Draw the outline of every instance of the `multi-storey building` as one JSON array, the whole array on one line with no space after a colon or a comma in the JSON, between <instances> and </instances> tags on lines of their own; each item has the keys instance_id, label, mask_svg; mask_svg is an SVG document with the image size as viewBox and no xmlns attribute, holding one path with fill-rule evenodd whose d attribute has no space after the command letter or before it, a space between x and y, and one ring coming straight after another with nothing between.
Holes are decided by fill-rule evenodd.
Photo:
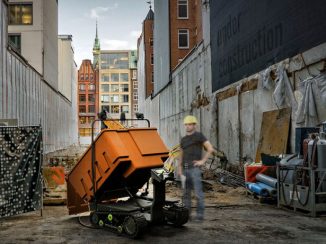
<instances>
[{"instance_id":1,"label":"multi-storey building","mask_svg":"<svg viewBox=\"0 0 326 244\"><path fill-rule=\"evenodd\" d=\"M172 71L184 58L195 46L201 42L203 37L202 32L202 23L201 4L201 0L169 0L169 19L170 41L170 70Z\"/></svg>"},{"instance_id":2,"label":"multi-storey building","mask_svg":"<svg viewBox=\"0 0 326 244\"><path fill-rule=\"evenodd\" d=\"M132 93L131 82L131 72L130 61L131 53L136 51L122 50L117 50L113 51L101 50L99 57L99 110L106 110L109 118L120 118L121 113L124 112L127 118L132 118L132 101L131 97Z\"/></svg>"},{"instance_id":3,"label":"multi-storey building","mask_svg":"<svg viewBox=\"0 0 326 244\"><path fill-rule=\"evenodd\" d=\"M138 111L138 88L137 69L137 52L135 51L130 51L130 80L131 98L131 118L135 118L136 114Z\"/></svg>"},{"instance_id":4,"label":"multi-storey building","mask_svg":"<svg viewBox=\"0 0 326 244\"><path fill-rule=\"evenodd\" d=\"M79 130L80 140L81 144L88 143L92 132L92 122L97 118L98 110L98 89L97 76L97 72L94 68L90 60L83 60L79 70L78 71L78 97L79 119Z\"/></svg>"},{"instance_id":5,"label":"multi-storey building","mask_svg":"<svg viewBox=\"0 0 326 244\"><path fill-rule=\"evenodd\" d=\"M13 50L21 54L26 59L28 63L34 67L55 90L58 90L58 42L57 38L58 32L58 0L9 0L9 22L8 31L9 43Z\"/></svg>"},{"instance_id":6,"label":"multi-storey building","mask_svg":"<svg viewBox=\"0 0 326 244\"><path fill-rule=\"evenodd\" d=\"M58 38L58 0L1 0L0 5L0 56L0 76L6 79L0 79L0 119L4 124L35 125L42 124L43 134L43 145L45 153L57 150L78 142L77 131L76 88L73 52L69 38ZM59 87L58 80L66 84ZM58 50L62 55L58 60ZM58 43L64 44L58 47Z\"/></svg>"},{"instance_id":7,"label":"multi-storey building","mask_svg":"<svg viewBox=\"0 0 326 244\"><path fill-rule=\"evenodd\" d=\"M159 9L159 11L155 13L154 44L154 93L156 94L170 82L172 72L193 49L197 45L203 40L202 23L202 5L201 0L169 0L167 1L155 1L155 9Z\"/></svg>"},{"instance_id":8,"label":"multi-storey building","mask_svg":"<svg viewBox=\"0 0 326 244\"><path fill-rule=\"evenodd\" d=\"M153 38L154 24L154 11L153 13L151 6L150 9L143 23L142 35L143 35L144 54L145 60L144 59L145 71L145 96L146 98L150 96L153 92L154 76L154 69L153 71L154 63L154 55L153 48L154 42Z\"/></svg>"},{"instance_id":9,"label":"multi-storey building","mask_svg":"<svg viewBox=\"0 0 326 244\"><path fill-rule=\"evenodd\" d=\"M138 81L137 90L138 105L137 106L140 113L145 113L145 100L151 96L153 92L154 84L154 54L153 50L154 42L153 36L154 26L154 13L150 5L150 8L142 26L142 33L138 39L137 46L137 54L138 52L137 59L138 57L137 64L138 68L137 77Z\"/></svg>"}]
</instances>

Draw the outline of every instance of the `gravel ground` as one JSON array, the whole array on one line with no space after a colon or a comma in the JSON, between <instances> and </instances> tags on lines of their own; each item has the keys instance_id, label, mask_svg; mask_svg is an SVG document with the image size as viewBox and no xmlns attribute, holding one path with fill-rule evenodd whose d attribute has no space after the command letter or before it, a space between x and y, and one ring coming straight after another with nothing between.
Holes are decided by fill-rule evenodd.
<instances>
[{"instance_id":1,"label":"gravel ground","mask_svg":"<svg viewBox=\"0 0 326 244\"><path fill-rule=\"evenodd\" d=\"M0 235L1 243L27 243L31 242L42 243L139 243L143 242L152 243L235 243L239 242L244 243L326 243L326 217L314 218L306 216L302 213L295 213L291 211L277 208L273 205L264 205L246 196L244 189L240 188L235 189L215 184L209 186L210 190L205 193L207 206L205 219L202 223L188 222L183 228L175 228L170 225L149 227L145 234L139 240L132 240L122 236L118 236L104 229L92 229L82 226L78 220L78 216L69 216L65 206L44 206L43 217L40 216L40 211L36 212L0 219ZM174 185L168 185L167 190L168 198L177 199L181 197L181 191ZM89 224L86 216L81 218L82 222Z\"/></svg>"}]
</instances>

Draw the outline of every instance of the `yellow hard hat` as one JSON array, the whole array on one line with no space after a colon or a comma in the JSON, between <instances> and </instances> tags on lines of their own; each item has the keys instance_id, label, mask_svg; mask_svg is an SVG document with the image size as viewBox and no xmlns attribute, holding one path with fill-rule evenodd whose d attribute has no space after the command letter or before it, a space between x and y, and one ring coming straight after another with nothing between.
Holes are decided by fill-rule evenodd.
<instances>
[{"instance_id":1,"label":"yellow hard hat","mask_svg":"<svg viewBox=\"0 0 326 244\"><path fill-rule=\"evenodd\" d=\"M198 122L195 116L189 115L185 117L184 120L184 124L197 124Z\"/></svg>"}]
</instances>

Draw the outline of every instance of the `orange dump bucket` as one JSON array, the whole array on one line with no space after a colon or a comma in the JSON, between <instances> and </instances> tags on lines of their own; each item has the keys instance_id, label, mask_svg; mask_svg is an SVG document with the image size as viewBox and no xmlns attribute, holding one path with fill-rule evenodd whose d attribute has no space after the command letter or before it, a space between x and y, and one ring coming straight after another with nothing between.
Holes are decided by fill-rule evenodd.
<instances>
[{"instance_id":1,"label":"orange dump bucket","mask_svg":"<svg viewBox=\"0 0 326 244\"><path fill-rule=\"evenodd\" d=\"M102 131L95 141L95 153L96 157L95 170L96 188L95 193L97 198L101 201L119 197L128 196L126 189L125 191L126 186L130 192L135 192L145 184L150 179L150 169L164 166L163 163L168 157L168 150L158 134L156 128L135 128L133 129L127 129L113 130L107 129ZM92 200L93 196L91 149L90 146L86 152L68 175L67 178L67 202L69 214L76 214L88 211L88 202Z\"/></svg>"}]
</instances>

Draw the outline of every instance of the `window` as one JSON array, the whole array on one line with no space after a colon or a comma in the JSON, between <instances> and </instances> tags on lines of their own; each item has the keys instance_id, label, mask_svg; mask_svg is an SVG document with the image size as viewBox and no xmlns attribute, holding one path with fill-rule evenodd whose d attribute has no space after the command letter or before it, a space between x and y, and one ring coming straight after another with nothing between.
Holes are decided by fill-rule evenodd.
<instances>
[{"instance_id":1,"label":"window","mask_svg":"<svg viewBox=\"0 0 326 244\"><path fill-rule=\"evenodd\" d=\"M95 119L95 117L88 117L88 123L91 124L92 124L92 123Z\"/></svg>"},{"instance_id":2,"label":"window","mask_svg":"<svg viewBox=\"0 0 326 244\"><path fill-rule=\"evenodd\" d=\"M124 84L120 85L120 92L129 92L129 85L127 84Z\"/></svg>"},{"instance_id":3,"label":"window","mask_svg":"<svg viewBox=\"0 0 326 244\"><path fill-rule=\"evenodd\" d=\"M153 38L150 38L149 42L151 47L153 46Z\"/></svg>"},{"instance_id":4,"label":"window","mask_svg":"<svg viewBox=\"0 0 326 244\"><path fill-rule=\"evenodd\" d=\"M110 81L110 77L109 74L103 74L101 77L101 81L104 82L109 82Z\"/></svg>"},{"instance_id":5,"label":"window","mask_svg":"<svg viewBox=\"0 0 326 244\"><path fill-rule=\"evenodd\" d=\"M111 92L119 92L119 85L111 85Z\"/></svg>"},{"instance_id":6,"label":"window","mask_svg":"<svg viewBox=\"0 0 326 244\"><path fill-rule=\"evenodd\" d=\"M155 54L151 53L151 65L154 65L154 55Z\"/></svg>"},{"instance_id":7,"label":"window","mask_svg":"<svg viewBox=\"0 0 326 244\"><path fill-rule=\"evenodd\" d=\"M101 95L101 102L109 102L110 96L108 95Z\"/></svg>"},{"instance_id":8,"label":"window","mask_svg":"<svg viewBox=\"0 0 326 244\"><path fill-rule=\"evenodd\" d=\"M95 102L95 95L93 94L89 94L88 97L88 101L91 102Z\"/></svg>"},{"instance_id":9,"label":"window","mask_svg":"<svg viewBox=\"0 0 326 244\"><path fill-rule=\"evenodd\" d=\"M112 95L111 98L111 102L114 103L119 103L119 95Z\"/></svg>"},{"instance_id":10,"label":"window","mask_svg":"<svg viewBox=\"0 0 326 244\"><path fill-rule=\"evenodd\" d=\"M79 131L79 135L82 136L88 136L92 135L92 129L88 128L80 128Z\"/></svg>"},{"instance_id":11,"label":"window","mask_svg":"<svg viewBox=\"0 0 326 244\"><path fill-rule=\"evenodd\" d=\"M121 95L121 102L126 103L130 102L129 101L129 95Z\"/></svg>"},{"instance_id":12,"label":"window","mask_svg":"<svg viewBox=\"0 0 326 244\"><path fill-rule=\"evenodd\" d=\"M111 76L111 81L114 82L118 82L119 80L119 74L117 73L112 73Z\"/></svg>"},{"instance_id":13,"label":"window","mask_svg":"<svg viewBox=\"0 0 326 244\"><path fill-rule=\"evenodd\" d=\"M151 81L153 84L154 82L154 72L152 70Z\"/></svg>"},{"instance_id":14,"label":"window","mask_svg":"<svg viewBox=\"0 0 326 244\"><path fill-rule=\"evenodd\" d=\"M85 102L86 100L86 95L82 94L80 94L79 97L79 101L81 102Z\"/></svg>"},{"instance_id":15,"label":"window","mask_svg":"<svg viewBox=\"0 0 326 244\"><path fill-rule=\"evenodd\" d=\"M85 91L85 85L84 84L80 84L79 87L80 92L81 91Z\"/></svg>"},{"instance_id":16,"label":"window","mask_svg":"<svg viewBox=\"0 0 326 244\"><path fill-rule=\"evenodd\" d=\"M178 30L178 45L179 49L185 49L189 48L189 30L187 29L182 29Z\"/></svg>"},{"instance_id":17,"label":"window","mask_svg":"<svg viewBox=\"0 0 326 244\"><path fill-rule=\"evenodd\" d=\"M84 81L82 80L84 80L84 75L82 73L80 76L80 80Z\"/></svg>"},{"instance_id":18,"label":"window","mask_svg":"<svg viewBox=\"0 0 326 244\"><path fill-rule=\"evenodd\" d=\"M9 45L18 52L21 53L21 35L19 34L9 34L8 36L9 41Z\"/></svg>"},{"instance_id":19,"label":"window","mask_svg":"<svg viewBox=\"0 0 326 244\"><path fill-rule=\"evenodd\" d=\"M93 81L94 78L92 73L90 76L90 81Z\"/></svg>"},{"instance_id":20,"label":"window","mask_svg":"<svg viewBox=\"0 0 326 244\"><path fill-rule=\"evenodd\" d=\"M138 93L134 93L134 100L138 100Z\"/></svg>"},{"instance_id":21,"label":"window","mask_svg":"<svg viewBox=\"0 0 326 244\"><path fill-rule=\"evenodd\" d=\"M16 4L9 4L9 25L32 25L33 23L33 8L32 3L18 3Z\"/></svg>"},{"instance_id":22,"label":"window","mask_svg":"<svg viewBox=\"0 0 326 244\"><path fill-rule=\"evenodd\" d=\"M134 111L137 112L138 112L138 104L134 104Z\"/></svg>"},{"instance_id":23,"label":"window","mask_svg":"<svg viewBox=\"0 0 326 244\"><path fill-rule=\"evenodd\" d=\"M122 105L121 108L121 112L129 113L129 106L127 105Z\"/></svg>"},{"instance_id":24,"label":"window","mask_svg":"<svg viewBox=\"0 0 326 244\"><path fill-rule=\"evenodd\" d=\"M136 81L134 81L133 86L134 90L137 89L138 89L138 82Z\"/></svg>"},{"instance_id":25,"label":"window","mask_svg":"<svg viewBox=\"0 0 326 244\"><path fill-rule=\"evenodd\" d=\"M95 89L95 85L94 84L90 84L89 86L88 84L88 90L90 91L94 91Z\"/></svg>"},{"instance_id":26,"label":"window","mask_svg":"<svg viewBox=\"0 0 326 244\"><path fill-rule=\"evenodd\" d=\"M85 75L85 80L88 80L89 78L88 74Z\"/></svg>"},{"instance_id":27,"label":"window","mask_svg":"<svg viewBox=\"0 0 326 244\"><path fill-rule=\"evenodd\" d=\"M133 70L132 73L132 79L136 80L137 78L137 70Z\"/></svg>"},{"instance_id":28,"label":"window","mask_svg":"<svg viewBox=\"0 0 326 244\"><path fill-rule=\"evenodd\" d=\"M89 105L88 108L88 112L91 113L95 113L95 106L93 105Z\"/></svg>"},{"instance_id":29,"label":"window","mask_svg":"<svg viewBox=\"0 0 326 244\"><path fill-rule=\"evenodd\" d=\"M79 113L86 113L86 106L82 105L80 106L79 107Z\"/></svg>"},{"instance_id":30,"label":"window","mask_svg":"<svg viewBox=\"0 0 326 244\"><path fill-rule=\"evenodd\" d=\"M105 111L110 112L110 106L105 105L100 107L102 107L102 110L100 111L107 110Z\"/></svg>"},{"instance_id":31,"label":"window","mask_svg":"<svg viewBox=\"0 0 326 244\"><path fill-rule=\"evenodd\" d=\"M108 84L105 84L101 85L101 92L108 92L111 90L109 89L110 85Z\"/></svg>"},{"instance_id":32,"label":"window","mask_svg":"<svg viewBox=\"0 0 326 244\"><path fill-rule=\"evenodd\" d=\"M111 113L114 114L114 113L117 114L119 113L119 105L112 105L111 108Z\"/></svg>"},{"instance_id":33,"label":"window","mask_svg":"<svg viewBox=\"0 0 326 244\"><path fill-rule=\"evenodd\" d=\"M129 67L129 56L128 52L121 52L119 53L102 53L100 58L101 60L101 69L128 69Z\"/></svg>"},{"instance_id":34,"label":"window","mask_svg":"<svg viewBox=\"0 0 326 244\"><path fill-rule=\"evenodd\" d=\"M187 19L188 17L188 0L178 0L178 18L181 19Z\"/></svg>"},{"instance_id":35,"label":"window","mask_svg":"<svg viewBox=\"0 0 326 244\"><path fill-rule=\"evenodd\" d=\"M80 120L80 124L86 124L86 117L82 116L84 117L80 117L79 122Z\"/></svg>"},{"instance_id":36,"label":"window","mask_svg":"<svg viewBox=\"0 0 326 244\"><path fill-rule=\"evenodd\" d=\"M120 81L124 82L128 82L129 80L129 74L127 73L121 73L120 76Z\"/></svg>"},{"instance_id":37,"label":"window","mask_svg":"<svg viewBox=\"0 0 326 244\"><path fill-rule=\"evenodd\" d=\"M80 128L79 132L80 136L91 136L91 128Z\"/></svg>"}]
</instances>

